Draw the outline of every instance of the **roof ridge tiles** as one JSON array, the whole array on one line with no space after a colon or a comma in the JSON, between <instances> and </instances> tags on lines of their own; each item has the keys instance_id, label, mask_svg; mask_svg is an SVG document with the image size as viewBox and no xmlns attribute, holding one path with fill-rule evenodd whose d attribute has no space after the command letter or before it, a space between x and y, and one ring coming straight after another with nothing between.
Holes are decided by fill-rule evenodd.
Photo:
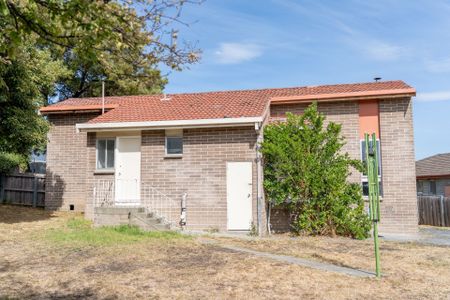
<instances>
[{"instance_id":1,"label":"roof ridge tiles","mask_svg":"<svg viewBox=\"0 0 450 300\"><path fill-rule=\"evenodd\" d=\"M290 103L297 101L323 101L357 99L380 97L408 97L412 95L412 88L401 80L393 81L324 85L313 87L295 87L219 91L172 94L165 95L171 99L166 101L160 101L164 94L121 96L111 96L105 97L105 105L113 109L89 121L90 123L107 122L128 122L151 121L201 119L214 119L221 118L225 115L231 118L246 117L260 117L267 113L267 108L270 102L277 98L289 98ZM64 101L41 109L41 113L69 113L73 111L98 111L102 109L101 97L92 97L88 98L71 98Z\"/></svg>"},{"instance_id":2,"label":"roof ridge tiles","mask_svg":"<svg viewBox=\"0 0 450 300\"><path fill-rule=\"evenodd\" d=\"M270 88L246 89L227 90L207 91L196 92L174 93L142 94L136 95L112 96L106 96L104 100L133 100L130 98L155 97L163 97L164 94L167 96L177 96L184 95L182 96L197 95L217 94L226 93L236 93L249 92L280 91L284 90L305 89L317 89L324 88L361 86L366 85L378 86L382 85L393 84L395 83L404 85L404 87L398 89L409 88L411 87L402 80L387 80L389 81L367 82L343 83L336 84L307 86L274 87ZM70 98L60 101L59 103L69 100L73 100L90 99L94 100L101 99L100 95L99 97L90 97Z\"/></svg>"}]
</instances>

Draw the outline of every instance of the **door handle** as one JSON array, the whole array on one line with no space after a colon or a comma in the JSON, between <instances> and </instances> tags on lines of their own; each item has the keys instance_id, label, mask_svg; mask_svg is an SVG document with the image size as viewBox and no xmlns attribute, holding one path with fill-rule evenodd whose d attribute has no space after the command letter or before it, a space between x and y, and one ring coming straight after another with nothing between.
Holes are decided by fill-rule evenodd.
<instances>
[{"instance_id":1,"label":"door handle","mask_svg":"<svg viewBox=\"0 0 450 300\"><path fill-rule=\"evenodd\" d=\"M247 197L250 198L251 196L250 192Z\"/></svg>"}]
</instances>

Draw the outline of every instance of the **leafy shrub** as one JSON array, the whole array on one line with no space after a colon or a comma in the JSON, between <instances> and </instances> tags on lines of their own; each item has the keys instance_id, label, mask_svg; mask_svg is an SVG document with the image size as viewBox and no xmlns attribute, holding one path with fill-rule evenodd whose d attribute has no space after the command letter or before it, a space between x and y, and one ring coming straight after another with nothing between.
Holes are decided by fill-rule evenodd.
<instances>
[{"instance_id":1,"label":"leafy shrub","mask_svg":"<svg viewBox=\"0 0 450 300\"><path fill-rule=\"evenodd\" d=\"M0 174L5 174L10 172L16 168L23 170L27 167L27 159L21 155L13 153L1 152L0 153Z\"/></svg>"},{"instance_id":2,"label":"leafy shrub","mask_svg":"<svg viewBox=\"0 0 450 300\"><path fill-rule=\"evenodd\" d=\"M348 183L347 179L351 172L352 168L361 171L362 167L361 162L350 158L348 154L340 152L345 143L341 133L341 125L331 122L325 127L324 123L325 117L317 111L317 104L311 104L301 116L291 114L287 114L287 121L269 125L265 128L262 149L264 160L264 185L267 197L276 206L286 206L296 217L291 225L295 232L317 235L342 235L357 238L366 238L370 229L369 219L365 211L361 191L361 187L357 184Z\"/></svg>"}]
</instances>

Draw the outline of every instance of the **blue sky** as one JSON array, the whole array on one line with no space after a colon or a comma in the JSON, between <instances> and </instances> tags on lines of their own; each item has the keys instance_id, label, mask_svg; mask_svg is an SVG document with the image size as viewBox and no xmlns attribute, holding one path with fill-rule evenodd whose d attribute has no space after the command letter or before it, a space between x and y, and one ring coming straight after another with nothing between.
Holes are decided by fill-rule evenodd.
<instances>
[{"instance_id":1,"label":"blue sky","mask_svg":"<svg viewBox=\"0 0 450 300\"><path fill-rule=\"evenodd\" d=\"M450 1L439 0L389 1L385 0L371 1L355 0L341 1L247 0L208 0L201 5L187 6L183 13L183 19L188 22L197 21L188 28L180 28L180 39L197 42L203 52L201 61L187 70L170 73L166 92L171 93L201 91L283 87L372 81L373 77L379 76L386 80L401 79L417 89L418 95L414 101L414 123L416 154L417 159L438 153L450 152Z\"/></svg>"}]
</instances>

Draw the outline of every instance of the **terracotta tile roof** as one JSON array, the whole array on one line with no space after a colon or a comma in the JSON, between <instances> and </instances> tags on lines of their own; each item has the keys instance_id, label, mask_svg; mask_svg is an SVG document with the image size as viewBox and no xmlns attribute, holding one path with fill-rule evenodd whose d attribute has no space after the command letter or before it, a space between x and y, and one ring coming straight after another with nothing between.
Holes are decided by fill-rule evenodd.
<instances>
[{"instance_id":1,"label":"terracotta tile roof","mask_svg":"<svg viewBox=\"0 0 450 300\"><path fill-rule=\"evenodd\" d=\"M111 103L105 103L105 105L99 104L98 103L92 104L77 104L75 103L71 105L70 104L64 105L53 105L41 108L41 112L47 113L56 112L73 111L77 111L84 110L82 111L93 110L102 110L103 108L106 110L116 108L120 105L116 103L115 104Z\"/></svg>"},{"instance_id":2,"label":"terracotta tile roof","mask_svg":"<svg viewBox=\"0 0 450 300\"><path fill-rule=\"evenodd\" d=\"M270 89L244 90L178 94L171 94L167 95L168 100L161 100L163 95L124 96L110 97L105 97L105 105L115 105L119 106L90 121L90 123L125 122L156 121L181 120L253 117L259 117L263 115L271 99L276 99L282 97L301 97L310 101L321 99L320 95L326 95L332 99L350 97L355 93L359 95L369 94L382 95L388 92L410 94L416 91L402 81L386 81L380 82L328 85L309 87L276 88ZM81 98L77 99L68 99L41 109L42 113L58 110L68 110L72 107L86 107L101 104L101 98Z\"/></svg>"},{"instance_id":3,"label":"terracotta tile roof","mask_svg":"<svg viewBox=\"0 0 450 300\"><path fill-rule=\"evenodd\" d=\"M443 154L439 154L420 160L416 161L416 176L424 178L425 177L437 177L446 176L450 177L450 153L445 153Z\"/></svg>"}]
</instances>

